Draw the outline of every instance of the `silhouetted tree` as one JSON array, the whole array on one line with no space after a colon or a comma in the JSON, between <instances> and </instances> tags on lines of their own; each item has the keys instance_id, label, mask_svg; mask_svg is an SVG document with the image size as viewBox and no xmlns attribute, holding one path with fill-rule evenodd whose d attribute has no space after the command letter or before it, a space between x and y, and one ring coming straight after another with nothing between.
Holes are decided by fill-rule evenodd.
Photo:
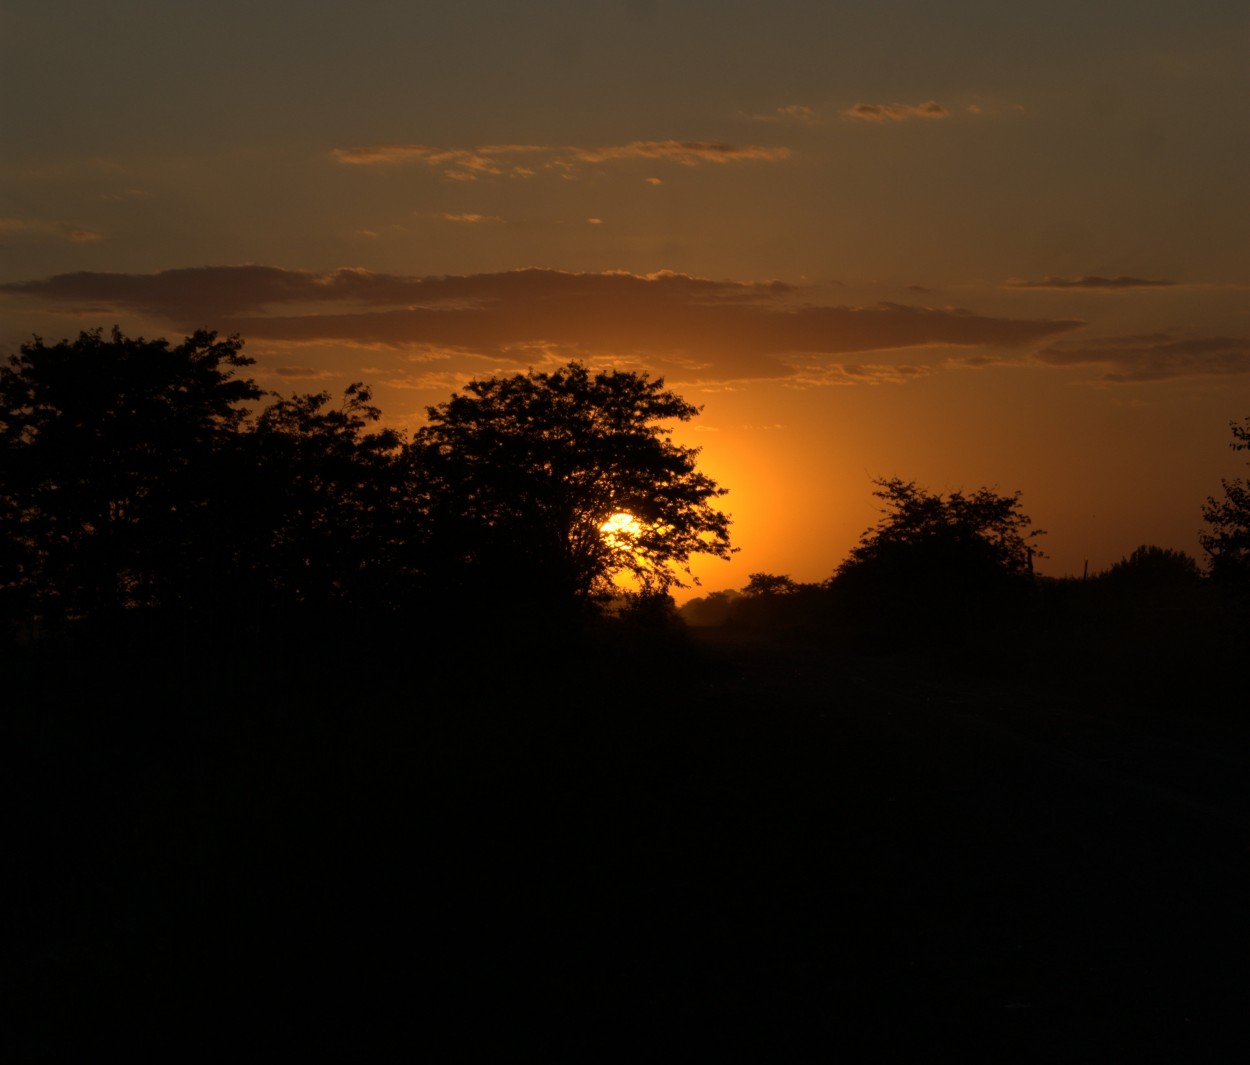
<instances>
[{"instance_id":1,"label":"silhouetted tree","mask_svg":"<svg viewBox=\"0 0 1250 1065\"><path fill-rule=\"evenodd\" d=\"M276 605L325 606L353 602L377 606L404 570L403 549L415 521L401 456L402 437L393 430L365 431L381 417L368 389L358 382L348 387L336 408L327 392L278 399L261 411L246 442L252 465L250 485L254 533L260 539L252 561L267 599Z\"/></svg>"},{"instance_id":2,"label":"silhouetted tree","mask_svg":"<svg viewBox=\"0 0 1250 1065\"><path fill-rule=\"evenodd\" d=\"M211 579L220 546L212 534L227 517L224 485L232 476L231 448L247 417L247 404L263 394L252 381L235 375L254 360L242 356L239 338L219 340L213 332L198 332L174 347L165 340L128 339L115 329L107 340L99 329L51 346L36 338L0 369L0 583L13 612L59 617L107 617L122 609L195 599L199 584Z\"/></svg>"},{"instance_id":3,"label":"silhouetted tree","mask_svg":"<svg viewBox=\"0 0 1250 1065\"><path fill-rule=\"evenodd\" d=\"M214 624L281 609L394 603L405 590L401 579L411 568L406 542L419 523L416 491L398 433L366 430L380 417L366 388L352 384L336 408L327 393L279 398L255 412L266 393L236 372L252 364L237 337L221 340L212 332L198 332L180 345L125 337L116 328L107 340L99 330L51 346L36 338L0 370L0 586L9 619L115 619L125 612L158 610Z\"/></svg>"},{"instance_id":4,"label":"silhouetted tree","mask_svg":"<svg viewBox=\"0 0 1250 1065\"><path fill-rule=\"evenodd\" d=\"M1153 545L1141 545L1131 555L1114 564L1103 577L1114 586L1139 590L1160 590L1191 585L1200 580L1201 572L1196 561L1183 551L1167 549Z\"/></svg>"},{"instance_id":5,"label":"silhouetted tree","mask_svg":"<svg viewBox=\"0 0 1250 1065\"><path fill-rule=\"evenodd\" d=\"M970 494L955 491L944 498L897 478L874 480L879 489L872 494L885 501L884 518L872 529L866 531L839 573L909 554L920 564L942 561L960 571L972 572L984 568L991 572L1020 576L1028 575L1035 552L1028 541L1045 533L1041 530L1030 530L1031 519L1019 509L1020 492L1007 497L985 487Z\"/></svg>"},{"instance_id":6,"label":"silhouetted tree","mask_svg":"<svg viewBox=\"0 0 1250 1065\"><path fill-rule=\"evenodd\" d=\"M796 591L797 585L788 575L776 575L761 572L749 575L748 583L742 591L744 596L774 596L792 594Z\"/></svg>"},{"instance_id":7,"label":"silhouetted tree","mask_svg":"<svg viewBox=\"0 0 1250 1065\"><path fill-rule=\"evenodd\" d=\"M1020 510L1020 493L1006 496L984 487L971 493L953 492L944 498L897 478L876 480L876 496L885 502L882 521L867 531L838 570L831 586L836 593L850 597L861 614L904 627L931 626L945 618L970 620L999 607L1031 583L1034 550L1029 542L1043 532L1030 529L1031 519Z\"/></svg>"},{"instance_id":8,"label":"silhouetted tree","mask_svg":"<svg viewBox=\"0 0 1250 1065\"><path fill-rule=\"evenodd\" d=\"M1210 529L1199 538L1204 551L1208 554L1211 577L1217 581L1242 590L1250 589L1250 482L1243 478L1223 480L1224 496L1221 500L1209 497L1203 508L1203 516ZM1250 416L1240 425L1233 421L1230 426L1234 439L1229 447L1239 451L1250 450Z\"/></svg>"},{"instance_id":9,"label":"silhouetted tree","mask_svg":"<svg viewBox=\"0 0 1250 1065\"><path fill-rule=\"evenodd\" d=\"M724 558L730 555L729 519L711 504L727 492L695 467L699 449L676 446L662 423L691 419L699 410L645 374L614 371L594 374L575 362L550 373L533 372L473 381L447 402L428 409L428 424L415 434L412 457L425 488L428 517L426 568L450 581L457 594L520 599L532 607L588 603L611 596L614 576L631 573L645 593L661 593L681 584L691 556L700 553Z\"/></svg>"}]
</instances>

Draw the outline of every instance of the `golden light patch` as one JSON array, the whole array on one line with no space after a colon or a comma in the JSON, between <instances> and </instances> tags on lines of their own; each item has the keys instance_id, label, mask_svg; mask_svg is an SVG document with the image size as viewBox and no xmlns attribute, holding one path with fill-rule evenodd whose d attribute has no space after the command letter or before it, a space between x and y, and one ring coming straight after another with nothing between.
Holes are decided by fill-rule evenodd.
<instances>
[{"instance_id":1,"label":"golden light patch","mask_svg":"<svg viewBox=\"0 0 1250 1065\"><path fill-rule=\"evenodd\" d=\"M636 541L642 530L640 525L635 517L625 512L619 512L614 514L598 528L603 535L605 540L612 548L629 549Z\"/></svg>"}]
</instances>

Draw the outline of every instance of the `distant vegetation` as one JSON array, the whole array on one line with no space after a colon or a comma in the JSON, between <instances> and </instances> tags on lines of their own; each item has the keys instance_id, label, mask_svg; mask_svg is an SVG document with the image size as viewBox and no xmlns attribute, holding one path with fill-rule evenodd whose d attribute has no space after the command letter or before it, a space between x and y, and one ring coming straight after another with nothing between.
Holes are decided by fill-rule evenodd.
<instances>
[{"instance_id":1,"label":"distant vegetation","mask_svg":"<svg viewBox=\"0 0 1250 1065\"><path fill-rule=\"evenodd\" d=\"M1040 651L1047 639L1081 643L1087 649L1125 639L1140 647L1166 645L1169 657L1209 636L1222 645L1245 600L1250 538L1250 497L1244 481L1225 482L1225 500L1209 500L1203 512L1213 531L1202 539L1210 558L1206 574L1193 557L1175 549L1143 544L1104 573L1085 579L1040 577L1034 573L1034 560L1045 556L1033 544L1042 533L1020 509L1020 493L1005 496L988 487L941 497L909 482L894 479L875 481L883 515L826 582L803 584L781 574L752 573L746 588L693 598L679 612L694 627L719 627L764 640L814 640L873 650L962 645L977 641L1000 648L1010 642ZM1235 448L1246 448L1250 431L1234 425Z\"/></svg>"},{"instance_id":2,"label":"distant vegetation","mask_svg":"<svg viewBox=\"0 0 1250 1065\"><path fill-rule=\"evenodd\" d=\"M670 598L694 555L730 556L729 518L715 506L726 490L697 470L697 451L672 444L666 425L692 418L699 410L644 374L592 373L582 366L475 381L429 413L411 439L382 428L367 387L354 383L336 400L326 393L282 397L264 392L243 373L250 364L239 340L201 331L180 344L127 338L116 330L49 345L36 338L0 371L0 614L18 637L149 623L162 630L254 632L277 627L398 626L419 616L445 630L470 622L523 633L602 615L602 607L635 626L751 624L778 632L827 631L867 644L916 643L973 630L1002 630L1038 616L1055 584L1034 576L1037 531L1014 495L986 488L940 496L901 479L875 481L883 515L823 584L800 584L783 575L756 572L742 591L696 598L677 613ZM1117 595L1187 595L1206 583L1244 594L1250 562L1250 489L1238 479L1205 505L1207 570L1178 551L1145 544L1090 584ZM1249 420L1232 426L1235 449L1250 448ZM622 592L616 577L631 575L637 591Z\"/></svg>"}]
</instances>

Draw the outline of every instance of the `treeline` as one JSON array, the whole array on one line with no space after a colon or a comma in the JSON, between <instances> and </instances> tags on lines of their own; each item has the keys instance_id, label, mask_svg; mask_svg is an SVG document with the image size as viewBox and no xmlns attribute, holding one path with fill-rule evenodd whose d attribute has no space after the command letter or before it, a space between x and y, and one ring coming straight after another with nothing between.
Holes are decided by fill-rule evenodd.
<instances>
[{"instance_id":1,"label":"treeline","mask_svg":"<svg viewBox=\"0 0 1250 1065\"><path fill-rule=\"evenodd\" d=\"M410 567L404 517L405 475L396 434L369 428L379 418L366 389L353 385L336 406L327 395L273 398L237 372L253 362L241 354L241 342L199 332L178 346L96 332L57 345L27 344L0 373L0 519L0 604L9 623L47 632L72 624L106 627L141 613L160 612L163 624L174 621L247 626L248 619L296 606L313 611L347 603L382 605Z\"/></svg>"},{"instance_id":2,"label":"treeline","mask_svg":"<svg viewBox=\"0 0 1250 1065\"><path fill-rule=\"evenodd\" d=\"M756 572L745 587L690 599L679 612L689 626L720 629L766 642L819 641L826 645L886 651L981 645L1010 660L1012 644L1024 655L1078 648L1123 657L1126 642L1175 654L1224 644L1245 626L1250 555L1245 548L1246 517L1233 506L1242 482L1226 482L1226 501L1209 500L1204 510L1211 530L1202 538L1209 555L1206 569L1183 551L1144 544L1104 572L1083 578L1046 578L1035 573L1035 560L1046 557L1035 543L1043 534L1020 509L1020 494L1006 496L985 488L944 497L896 479L877 481L883 516L828 579L817 583L796 582L786 575ZM1235 446L1241 447L1242 431L1234 424Z\"/></svg>"},{"instance_id":3,"label":"treeline","mask_svg":"<svg viewBox=\"0 0 1250 1065\"><path fill-rule=\"evenodd\" d=\"M337 400L325 392L287 397L265 392L243 372L252 364L239 340L201 331L177 345L96 331L51 346L36 338L0 368L0 616L11 635L26 642L67 630L108 632L142 623L160 631L250 633L312 627L451 630L468 622L520 634L603 616L603 606L625 599L626 615L657 628L678 623L670 595L695 555L730 556L729 518L715 506L726 491L697 469L697 450L673 444L667 427L699 411L643 373L592 373L581 365L475 381L427 413L427 422L409 437L383 427L367 387L353 383ZM756 573L742 593L719 593L687 603L679 616L695 626L729 623L790 632L831 628L853 640L909 643L1016 624L1054 602L1091 596L1034 576L1040 535L1014 496L987 489L939 496L899 479L876 482L883 515L826 583L800 586L784 576ZM1207 572L1180 552L1144 546L1093 584L1130 593L1181 596L1206 583L1243 598L1250 581L1250 490L1237 479L1205 504ZM1232 426L1235 450L1250 447L1250 418ZM623 594L616 577L631 575L637 592Z\"/></svg>"},{"instance_id":4,"label":"treeline","mask_svg":"<svg viewBox=\"0 0 1250 1065\"><path fill-rule=\"evenodd\" d=\"M326 393L282 397L263 391L242 372L251 364L239 340L201 331L180 344L127 338L116 330L49 345L36 338L0 371L0 614L18 637L137 623L242 632L292 623L451 626L471 612L554 621L585 615L614 592L613 576L630 570L647 594L664 595L694 552L729 555L728 519L712 505L724 491L695 468L696 451L671 444L662 423L690 418L698 411L652 379L631 373L591 373L576 363L555 372L478 380L428 413L428 423L409 438L380 425L368 388L354 383L336 400ZM614 514L622 515L607 536L600 526Z\"/></svg>"},{"instance_id":5,"label":"treeline","mask_svg":"<svg viewBox=\"0 0 1250 1065\"><path fill-rule=\"evenodd\" d=\"M857 588L842 569L823 582L796 582L786 575L754 573L742 589L718 591L691 599L678 611L687 624L699 627L726 625L765 627L781 620L800 625L836 617L852 610L861 621L882 623L898 609L910 610L916 623L925 619L934 624L956 620L992 625L1010 620L1013 613L1058 599L1072 600L1081 597L1090 602L1156 603L1177 602L1204 596L1224 602L1231 598L1201 570L1196 560L1182 551L1144 544L1105 571L1081 578L1033 576L1026 581L1003 580L990 598L985 587L963 582L957 570L931 572L912 584L904 574L893 574L870 588Z\"/></svg>"}]
</instances>

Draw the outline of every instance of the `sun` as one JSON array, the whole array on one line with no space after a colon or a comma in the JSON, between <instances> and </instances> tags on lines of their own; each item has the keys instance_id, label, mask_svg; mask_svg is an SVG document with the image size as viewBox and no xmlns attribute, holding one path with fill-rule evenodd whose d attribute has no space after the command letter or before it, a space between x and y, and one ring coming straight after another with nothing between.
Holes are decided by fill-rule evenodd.
<instances>
[{"instance_id":1,"label":"sun","mask_svg":"<svg viewBox=\"0 0 1250 1065\"><path fill-rule=\"evenodd\" d=\"M642 590L647 582L645 576L653 567L638 550L638 542L644 531L638 520L629 512L615 512L598 527L603 542L613 555L613 563L610 567L609 579L617 593L636 593Z\"/></svg>"},{"instance_id":2,"label":"sun","mask_svg":"<svg viewBox=\"0 0 1250 1065\"><path fill-rule=\"evenodd\" d=\"M610 516L607 520L599 526L599 530L603 535L605 541L611 548L630 549L636 542L642 531L640 524L634 516L625 512L619 512Z\"/></svg>"}]
</instances>

